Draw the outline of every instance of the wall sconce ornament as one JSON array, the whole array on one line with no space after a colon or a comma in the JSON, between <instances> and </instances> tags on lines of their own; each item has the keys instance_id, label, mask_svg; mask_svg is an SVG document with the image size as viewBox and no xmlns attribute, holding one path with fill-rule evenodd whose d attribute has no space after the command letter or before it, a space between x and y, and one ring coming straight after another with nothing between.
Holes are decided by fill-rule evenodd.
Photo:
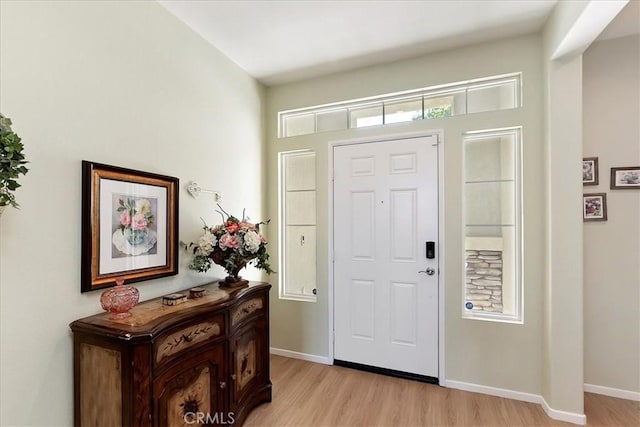
<instances>
[{"instance_id":1,"label":"wall sconce ornament","mask_svg":"<svg viewBox=\"0 0 640 427\"><path fill-rule=\"evenodd\" d=\"M191 181L187 186L187 192L193 197L197 199L201 193L206 193L214 195L214 200L217 204L222 202L222 196L220 192L215 190L204 189L195 181Z\"/></svg>"}]
</instances>

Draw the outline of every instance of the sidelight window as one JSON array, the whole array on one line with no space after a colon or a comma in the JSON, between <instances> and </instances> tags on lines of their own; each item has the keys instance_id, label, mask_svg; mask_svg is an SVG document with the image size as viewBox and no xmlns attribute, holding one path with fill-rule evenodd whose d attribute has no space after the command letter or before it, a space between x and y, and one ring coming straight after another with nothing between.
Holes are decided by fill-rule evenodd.
<instances>
[{"instance_id":1,"label":"sidelight window","mask_svg":"<svg viewBox=\"0 0 640 427\"><path fill-rule=\"evenodd\" d=\"M314 152L308 151L296 151L279 153L279 292L280 298L307 301L316 301L316 157Z\"/></svg>"},{"instance_id":2,"label":"sidelight window","mask_svg":"<svg viewBox=\"0 0 640 427\"><path fill-rule=\"evenodd\" d=\"M514 322L522 322L522 263L521 236L522 230L521 159L520 155L521 137L521 127L491 131L467 132L463 138L464 148L464 187L463 191L464 231L464 252L463 317Z\"/></svg>"}]
</instances>

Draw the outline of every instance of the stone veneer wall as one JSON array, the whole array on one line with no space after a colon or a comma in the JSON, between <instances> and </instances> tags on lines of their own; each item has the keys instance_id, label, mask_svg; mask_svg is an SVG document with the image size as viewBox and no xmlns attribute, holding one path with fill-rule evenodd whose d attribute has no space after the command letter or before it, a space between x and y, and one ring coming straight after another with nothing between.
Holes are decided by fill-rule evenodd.
<instances>
[{"instance_id":1,"label":"stone veneer wall","mask_svg":"<svg viewBox=\"0 0 640 427\"><path fill-rule=\"evenodd\" d=\"M502 297L503 279L502 271L503 267L502 260L502 251L484 250L466 250L466 284L465 293L466 303L473 303L472 311L481 311L502 313L503 309Z\"/></svg>"}]
</instances>

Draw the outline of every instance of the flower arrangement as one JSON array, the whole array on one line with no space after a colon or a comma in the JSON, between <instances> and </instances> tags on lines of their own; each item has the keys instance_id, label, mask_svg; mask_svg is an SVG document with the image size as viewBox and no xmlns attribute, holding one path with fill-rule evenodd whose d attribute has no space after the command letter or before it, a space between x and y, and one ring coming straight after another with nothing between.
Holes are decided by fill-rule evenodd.
<instances>
[{"instance_id":1,"label":"flower arrangement","mask_svg":"<svg viewBox=\"0 0 640 427\"><path fill-rule=\"evenodd\" d=\"M242 221L227 213L218 205L223 220L222 224L212 227L205 223L203 228L204 232L196 243L182 244L185 249L193 251L194 256L188 268L202 272L208 271L214 263L223 267L229 275L228 282L232 279L239 279L238 272L250 262L257 268L263 270L268 274L274 273L268 261L269 255L266 250L267 240L259 231L260 225L265 225L270 221L254 223L249 222L243 213Z\"/></svg>"},{"instance_id":2,"label":"flower arrangement","mask_svg":"<svg viewBox=\"0 0 640 427\"><path fill-rule=\"evenodd\" d=\"M149 227L151 227L155 221L151 206L151 202L147 199L142 198L136 199L132 197L118 198L118 207L115 212L120 213L120 222L118 225L118 229L130 245L134 246L142 244L147 240L149 232Z\"/></svg>"}]
</instances>

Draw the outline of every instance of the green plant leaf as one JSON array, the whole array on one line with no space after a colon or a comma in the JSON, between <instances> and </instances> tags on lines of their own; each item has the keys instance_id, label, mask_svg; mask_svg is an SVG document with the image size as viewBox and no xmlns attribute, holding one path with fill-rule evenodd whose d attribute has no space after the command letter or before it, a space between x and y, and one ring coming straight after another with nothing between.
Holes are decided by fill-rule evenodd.
<instances>
[{"instance_id":1,"label":"green plant leaf","mask_svg":"<svg viewBox=\"0 0 640 427\"><path fill-rule=\"evenodd\" d=\"M17 208L19 206L15 201L15 197L12 192L21 186L17 181L18 176L27 174L28 170L24 165L28 163L25 159L23 152L24 146L21 142L21 138L10 128L12 123L10 119L0 114L0 205L10 205Z\"/></svg>"}]
</instances>

